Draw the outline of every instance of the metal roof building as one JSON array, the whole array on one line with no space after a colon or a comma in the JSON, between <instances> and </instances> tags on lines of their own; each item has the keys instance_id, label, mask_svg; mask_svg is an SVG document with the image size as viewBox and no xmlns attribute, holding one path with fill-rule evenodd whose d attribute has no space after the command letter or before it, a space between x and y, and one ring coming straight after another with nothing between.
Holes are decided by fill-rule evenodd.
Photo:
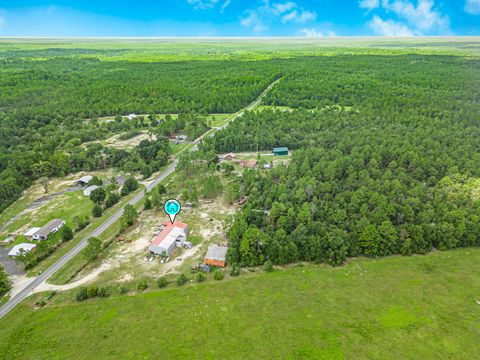
<instances>
[{"instance_id":1,"label":"metal roof building","mask_svg":"<svg viewBox=\"0 0 480 360\"><path fill-rule=\"evenodd\" d=\"M155 237L149 246L149 251L155 254L159 255L163 255L170 256L173 251L177 245L177 240L180 240L180 242L185 241L188 231L187 225L181 222L176 222L173 224L169 223L164 227L162 231L159 235Z\"/></svg>"},{"instance_id":2,"label":"metal roof building","mask_svg":"<svg viewBox=\"0 0 480 360\"><path fill-rule=\"evenodd\" d=\"M93 178L94 177L90 175L86 175L84 176L83 176L79 179L77 180L77 184L81 185L85 185L89 183Z\"/></svg>"},{"instance_id":3,"label":"metal roof building","mask_svg":"<svg viewBox=\"0 0 480 360\"><path fill-rule=\"evenodd\" d=\"M35 234L42 228L38 227L32 227L32 228L28 230L28 231L24 233L24 236L28 238L28 239L32 239Z\"/></svg>"},{"instance_id":4,"label":"metal roof building","mask_svg":"<svg viewBox=\"0 0 480 360\"><path fill-rule=\"evenodd\" d=\"M204 264L212 266L226 267L226 256L228 248L227 246L211 245L208 248L207 253L204 259Z\"/></svg>"},{"instance_id":5,"label":"metal roof building","mask_svg":"<svg viewBox=\"0 0 480 360\"><path fill-rule=\"evenodd\" d=\"M91 192L100 187L96 185L93 185L88 187L83 190L83 194L86 196L90 196Z\"/></svg>"},{"instance_id":6,"label":"metal roof building","mask_svg":"<svg viewBox=\"0 0 480 360\"><path fill-rule=\"evenodd\" d=\"M286 147L275 147L277 148L273 148L272 153L277 156L282 155L288 155L289 153L289 149Z\"/></svg>"},{"instance_id":7,"label":"metal roof building","mask_svg":"<svg viewBox=\"0 0 480 360\"><path fill-rule=\"evenodd\" d=\"M38 246L35 244L26 243L22 243L13 247L8 254L9 256L13 256L14 257L19 255L23 252L25 252L27 253L31 251Z\"/></svg>"}]
</instances>

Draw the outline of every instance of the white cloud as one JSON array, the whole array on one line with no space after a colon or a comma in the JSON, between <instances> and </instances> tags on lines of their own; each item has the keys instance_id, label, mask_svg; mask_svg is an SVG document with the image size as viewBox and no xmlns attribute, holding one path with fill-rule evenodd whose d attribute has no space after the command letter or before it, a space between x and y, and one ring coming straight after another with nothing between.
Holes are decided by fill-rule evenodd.
<instances>
[{"instance_id":1,"label":"white cloud","mask_svg":"<svg viewBox=\"0 0 480 360\"><path fill-rule=\"evenodd\" d=\"M317 16L315 12L312 12L307 10L303 10L297 11L298 10L294 10L284 15L283 15L281 19L282 23L286 23L290 21L292 21L298 23L304 23L312 21L315 21Z\"/></svg>"},{"instance_id":2,"label":"white cloud","mask_svg":"<svg viewBox=\"0 0 480 360\"><path fill-rule=\"evenodd\" d=\"M466 0L465 6L464 8L465 12L466 12L473 15L480 15L480 0Z\"/></svg>"},{"instance_id":3,"label":"white cloud","mask_svg":"<svg viewBox=\"0 0 480 360\"><path fill-rule=\"evenodd\" d=\"M450 20L448 16L443 14L435 8L434 0L417 0L416 2L407 0L361 0L358 6L377 12L383 10L383 13L396 15L396 19L387 19L380 17L377 13L368 24L375 33L380 34L393 34L391 36L412 36L405 34L421 35L450 34Z\"/></svg>"},{"instance_id":4,"label":"white cloud","mask_svg":"<svg viewBox=\"0 0 480 360\"><path fill-rule=\"evenodd\" d=\"M427 32L434 31L432 32L444 31L449 28L450 21L448 15L443 15L439 12L433 9L434 4L434 0L418 0L417 7L410 1L399 0L393 1L387 0L383 0L382 5L386 10L394 12L397 16L406 20L410 24L421 32Z\"/></svg>"},{"instance_id":5,"label":"white cloud","mask_svg":"<svg viewBox=\"0 0 480 360\"><path fill-rule=\"evenodd\" d=\"M328 37L332 37L336 36L335 32L329 30L325 31L321 31L314 28L304 28L300 30L300 34L305 37L314 38Z\"/></svg>"},{"instance_id":6,"label":"white cloud","mask_svg":"<svg viewBox=\"0 0 480 360\"><path fill-rule=\"evenodd\" d=\"M268 24L279 20L281 23L285 24L290 22L300 24L309 23L307 22L315 21L317 17L317 13L305 9L294 2L289 1L285 2L279 2L270 4L270 0L263 0L262 5L254 9L249 9L244 12L244 16L240 19L243 26L252 28L256 32L261 32L268 29Z\"/></svg>"},{"instance_id":7,"label":"white cloud","mask_svg":"<svg viewBox=\"0 0 480 360\"><path fill-rule=\"evenodd\" d=\"M380 5L380 0L361 0L359 3L359 7L361 8L370 9L374 9L379 7Z\"/></svg>"},{"instance_id":8,"label":"white cloud","mask_svg":"<svg viewBox=\"0 0 480 360\"><path fill-rule=\"evenodd\" d=\"M293 2L287 2L285 3L274 3L271 8L276 15L279 15L289 11L297 7L297 4ZM268 2L264 2L266 6L267 5L268 7Z\"/></svg>"},{"instance_id":9,"label":"white cloud","mask_svg":"<svg viewBox=\"0 0 480 360\"><path fill-rule=\"evenodd\" d=\"M253 10L247 10L246 16L242 18L240 22L242 26L250 28L255 32L259 33L264 31L268 28L267 27L263 22L261 18L257 12Z\"/></svg>"},{"instance_id":10,"label":"white cloud","mask_svg":"<svg viewBox=\"0 0 480 360\"><path fill-rule=\"evenodd\" d=\"M228 5L230 4L231 0L186 0L189 4L193 5L195 10L204 10L211 9L215 7L219 4L221 4L220 8L220 12L223 12Z\"/></svg>"},{"instance_id":11,"label":"white cloud","mask_svg":"<svg viewBox=\"0 0 480 360\"><path fill-rule=\"evenodd\" d=\"M408 28L405 24L393 21L394 20L384 20L378 16L374 15L372 20L371 20L368 25L376 35L398 37L410 37L415 35L413 31Z\"/></svg>"}]
</instances>

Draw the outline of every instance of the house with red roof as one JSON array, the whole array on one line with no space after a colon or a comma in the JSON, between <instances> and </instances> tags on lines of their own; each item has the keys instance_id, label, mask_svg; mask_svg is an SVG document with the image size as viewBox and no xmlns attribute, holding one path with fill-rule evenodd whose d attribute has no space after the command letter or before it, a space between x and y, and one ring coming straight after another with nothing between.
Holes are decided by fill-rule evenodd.
<instances>
[{"instance_id":1,"label":"house with red roof","mask_svg":"<svg viewBox=\"0 0 480 360\"><path fill-rule=\"evenodd\" d=\"M186 242L188 231L188 226L179 221L173 223L167 222L163 223L164 227L161 232L152 241L149 246L149 251L153 254L170 256L173 251L176 247L182 246L182 244Z\"/></svg>"}]
</instances>

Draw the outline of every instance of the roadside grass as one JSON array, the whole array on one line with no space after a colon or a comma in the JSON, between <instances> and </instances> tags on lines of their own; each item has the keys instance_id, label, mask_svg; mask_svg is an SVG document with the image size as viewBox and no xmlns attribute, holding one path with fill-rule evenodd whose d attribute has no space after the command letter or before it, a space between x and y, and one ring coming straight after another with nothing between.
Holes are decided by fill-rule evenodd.
<instances>
[{"instance_id":1,"label":"roadside grass","mask_svg":"<svg viewBox=\"0 0 480 360\"><path fill-rule=\"evenodd\" d=\"M207 120L211 121L209 123L209 125L212 127L218 127L222 126L226 124L228 119L232 114L209 114L211 115L207 116Z\"/></svg>"},{"instance_id":2,"label":"roadside grass","mask_svg":"<svg viewBox=\"0 0 480 360\"><path fill-rule=\"evenodd\" d=\"M176 144L172 142L170 142L170 148L172 152L172 155L176 156L176 155L188 146L191 144L187 143L182 143Z\"/></svg>"},{"instance_id":3,"label":"roadside grass","mask_svg":"<svg viewBox=\"0 0 480 360\"><path fill-rule=\"evenodd\" d=\"M7 358L25 359L38 358L88 358L121 358L258 359L474 359L480 352L480 308L478 304L480 283L480 248L431 253L425 256L395 257L376 259L354 259L343 267L333 268L323 265L301 264L267 273L259 270L236 278L230 277L222 281L215 281L209 276L207 282L179 287L172 282L165 290L151 289L144 293L116 295L106 299L93 299L80 303L74 302L74 291L58 295L46 307L33 311L32 306L36 297L29 298L0 321L0 353ZM155 336L167 330L169 336Z\"/></svg>"}]
</instances>

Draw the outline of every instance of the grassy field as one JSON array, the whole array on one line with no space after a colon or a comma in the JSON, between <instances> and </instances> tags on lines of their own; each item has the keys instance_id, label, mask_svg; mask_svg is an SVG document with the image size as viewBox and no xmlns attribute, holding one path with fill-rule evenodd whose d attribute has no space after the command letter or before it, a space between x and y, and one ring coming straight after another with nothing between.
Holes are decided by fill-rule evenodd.
<instances>
[{"instance_id":1,"label":"grassy field","mask_svg":"<svg viewBox=\"0 0 480 360\"><path fill-rule=\"evenodd\" d=\"M212 114L206 118L209 120L211 120L212 121L208 124L212 127L219 127L225 125L228 119L232 114Z\"/></svg>"},{"instance_id":2,"label":"grassy field","mask_svg":"<svg viewBox=\"0 0 480 360\"><path fill-rule=\"evenodd\" d=\"M0 321L0 352L4 358L27 359L87 358L240 359L474 359L480 352L479 334L480 330L480 268L480 249L463 249L414 257L395 257L378 260L357 259L340 268L312 265L300 266L271 273L247 274L221 282L210 280L203 284L178 288L172 284L165 290L93 300L80 304L58 298L41 310L33 311L30 299Z\"/></svg>"}]
</instances>

